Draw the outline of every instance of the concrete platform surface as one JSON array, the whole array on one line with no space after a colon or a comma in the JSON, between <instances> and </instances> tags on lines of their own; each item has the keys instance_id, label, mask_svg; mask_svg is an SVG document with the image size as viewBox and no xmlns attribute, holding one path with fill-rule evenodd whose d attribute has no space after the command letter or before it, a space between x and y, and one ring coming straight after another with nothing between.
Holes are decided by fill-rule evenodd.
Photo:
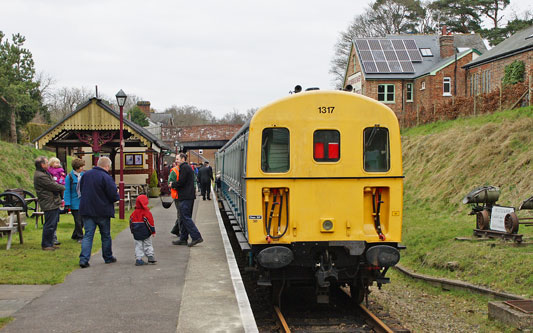
<instances>
[{"instance_id":1,"label":"concrete platform surface","mask_svg":"<svg viewBox=\"0 0 533 333\"><path fill-rule=\"evenodd\" d=\"M90 261L91 267L84 269L77 269L66 278L64 283L52 286L40 297L35 299L13 315L15 320L5 326L2 332L144 332L152 331L165 332L176 332L177 323L185 273L189 256L187 247L178 247L171 244L175 237L169 233L175 221L176 211L174 207L165 210L158 199L151 199L152 213L155 217L157 234L154 240L155 257L158 261L156 265L134 266L135 261L133 238L128 228L120 233L113 241L113 252L118 261L112 264L104 264L100 251L93 255Z\"/></svg>"},{"instance_id":2,"label":"concrete platform surface","mask_svg":"<svg viewBox=\"0 0 533 333\"><path fill-rule=\"evenodd\" d=\"M195 205L197 209L195 222L205 242L190 248L190 254L180 310L177 332L258 332L257 328L231 248L218 209L218 204L214 194L212 200L203 201L200 196Z\"/></svg>"},{"instance_id":3,"label":"concrete platform surface","mask_svg":"<svg viewBox=\"0 0 533 333\"><path fill-rule=\"evenodd\" d=\"M0 294L0 317L8 317L12 315L34 299L40 296L52 286L49 285L0 285L0 290L2 291Z\"/></svg>"},{"instance_id":4,"label":"concrete platform surface","mask_svg":"<svg viewBox=\"0 0 533 333\"><path fill-rule=\"evenodd\" d=\"M170 233L176 217L175 206L165 210L158 199L150 199L157 232L154 242L155 257L158 261L156 265L135 266L133 238L128 228L120 233L113 242L113 252L118 261L112 264L104 264L100 251L92 256L89 268L75 270L66 278L64 283L53 286L37 286L33 297L22 291L3 294L10 303L12 313L15 307L20 310L11 314L16 319L4 327L3 332L207 332L258 332L257 328L218 208L216 199L203 201L200 196L194 205L193 218L205 241L193 247L173 245L172 241L178 239ZM42 293L40 297L33 299L38 293L38 289Z\"/></svg>"}]
</instances>

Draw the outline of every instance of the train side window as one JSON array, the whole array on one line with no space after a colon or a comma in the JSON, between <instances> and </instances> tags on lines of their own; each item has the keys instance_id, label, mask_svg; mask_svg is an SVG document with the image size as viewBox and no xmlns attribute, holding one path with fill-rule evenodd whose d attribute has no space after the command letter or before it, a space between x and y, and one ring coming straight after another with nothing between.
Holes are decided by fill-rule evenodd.
<instances>
[{"instance_id":1,"label":"train side window","mask_svg":"<svg viewBox=\"0 0 533 333\"><path fill-rule=\"evenodd\" d=\"M390 168L390 160L389 137L389 133L387 128L379 127L364 128L364 170L368 172L387 172Z\"/></svg>"},{"instance_id":2,"label":"train side window","mask_svg":"<svg viewBox=\"0 0 533 333\"><path fill-rule=\"evenodd\" d=\"M320 162L337 162L340 158L340 135L339 131L335 130L318 130L314 132L313 139L313 156L315 161Z\"/></svg>"},{"instance_id":3,"label":"train side window","mask_svg":"<svg viewBox=\"0 0 533 333\"><path fill-rule=\"evenodd\" d=\"M290 166L289 151L290 136L287 128L264 128L262 135L261 158L261 167L263 172L287 172Z\"/></svg>"}]
</instances>

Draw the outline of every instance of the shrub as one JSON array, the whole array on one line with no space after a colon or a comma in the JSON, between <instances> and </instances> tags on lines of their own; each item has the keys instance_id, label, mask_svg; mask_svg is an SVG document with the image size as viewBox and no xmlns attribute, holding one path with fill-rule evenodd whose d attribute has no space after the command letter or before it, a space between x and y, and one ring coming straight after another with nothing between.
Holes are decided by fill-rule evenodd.
<instances>
[{"instance_id":1,"label":"shrub","mask_svg":"<svg viewBox=\"0 0 533 333\"><path fill-rule=\"evenodd\" d=\"M158 187L158 183L157 174L155 170L154 170L151 175L149 181L149 187L156 188L154 187Z\"/></svg>"},{"instance_id":2,"label":"shrub","mask_svg":"<svg viewBox=\"0 0 533 333\"><path fill-rule=\"evenodd\" d=\"M514 60L511 64L510 64L505 67L505 72L502 84L505 86L512 84L515 84L524 81L525 65L523 61Z\"/></svg>"}]
</instances>

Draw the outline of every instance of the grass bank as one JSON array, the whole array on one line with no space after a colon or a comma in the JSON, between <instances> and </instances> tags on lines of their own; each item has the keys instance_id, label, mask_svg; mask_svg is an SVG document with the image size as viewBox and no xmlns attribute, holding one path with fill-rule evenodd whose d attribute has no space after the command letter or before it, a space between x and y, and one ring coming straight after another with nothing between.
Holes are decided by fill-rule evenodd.
<instances>
[{"instance_id":1,"label":"grass bank","mask_svg":"<svg viewBox=\"0 0 533 333\"><path fill-rule=\"evenodd\" d=\"M56 155L52 152L43 150L39 150L28 146L9 143L8 142L0 141L0 153L2 158L0 160L0 192L12 188L22 188L31 192L34 193L33 180L33 176L35 169L34 161L36 157L43 156L51 157Z\"/></svg>"},{"instance_id":2,"label":"grass bank","mask_svg":"<svg viewBox=\"0 0 533 333\"><path fill-rule=\"evenodd\" d=\"M460 202L471 189L481 185L499 186L501 190L499 205L516 207L525 199L533 195L533 108L529 107L487 115L425 125L409 129L402 133L405 182L404 195L403 243L408 247L403 253L401 263L421 273L467 281L493 289L533 297L533 275L530 270L533 265L533 245L516 246L512 243L498 240L479 242L458 242L455 237L470 237L475 224L475 216L468 216L471 207ZM533 228L521 226L519 232L524 235L526 241L533 241ZM522 211L519 216L533 216L533 211ZM455 262L453 270L449 268L448 262Z\"/></svg>"}]
</instances>

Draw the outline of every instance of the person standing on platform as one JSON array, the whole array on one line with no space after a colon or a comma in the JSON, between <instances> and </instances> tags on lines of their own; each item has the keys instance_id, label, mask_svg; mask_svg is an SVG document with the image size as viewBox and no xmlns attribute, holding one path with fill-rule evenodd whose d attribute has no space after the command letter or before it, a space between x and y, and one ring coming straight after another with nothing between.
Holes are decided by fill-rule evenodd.
<instances>
[{"instance_id":1,"label":"person standing on platform","mask_svg":"<svg viewBox=\"0 0 533 333\"><path fill-rule=\"evenodd\" d=\"M179 167L179 177L177 182L172 183L172 188L178 190L178 199L181 216L182 229L180 233L180 239L172 242L175 245L187 245L189 234L192 240L188 245L190 247L203 242L201 235L192 219L192 212L195 198L194 183L193 176L194 178L194 173L190 165L186 162L187 158L187 154L181 153L178 155Z\"/></svg>"},{"instance_id":2,"label":"person standing on platform","mask_svg":"<svg viewBox=\"0 0 533 333\"><path fill-rule=\"evenodd\" d=\"M109 174L111 166L111 160L107 157L100 157L97 162L97 166L90 170L85 172L80 182L80 189L81 195L79 211L82 217L85 229L85 234L83 238L82 243L79 263L80 267L85 268L89 267L94 235L97 225L101 234L102 250L102 254L105 264L115 263L117 260L112 253L112 242L110 232L110 218L115 216L114 202L120 199L115 182Z\"/></svg>"},{"instance_id":3,"label":"person standing on platform","mask_svg":"<svg viewBox=\"0 0 533 333\"><path fill-rule=\"evenodd\" d=\"M40 156L35 161L36 170L34 174L34 186L37 196L39 205L44 213L45 222L43 227L42 240L41 245L43 250L52 251L58 248L58 246L54 244L54 236L60 216L60 207L62 203L61 195L66 188L62 185L58 184L53 178L51 174L47 171L49 167L48 160L45 156Z\"/></svg>"},{"instance_id":4,"label":"person standing on platform","mask_svg":"<svg viewBox=\"0 0 533 333\"><path fill-rule=\"evenodd\" d=\"M154 264L157 262L154 256L154 251L152 241L152 237L155 237L155 226L153 217L148 207L149 201L147 195L141 195L137 197L134 211L130 217L130 230L133 234L135 245L135 255L136 259L135 266L141 266L147 264L143 260L143 256L147 256L149 264Z\"/></svg>"},{"instance_id":5,"label":"person standing on platform","mask_svg":"<svg viewBox=\"0 0 533 333\"><path fill-rule=\"evenodd\" d=\"M211 186L211 181L214 180L213 177L213 173L212 169L209 165L208 161L204 162L204 166L198 171L198 176L200 183L203 200L206 200L206 195L208 200L211 200L210 196Z\"/></svg>"},{"instance_id":6,"label":"person standing on platform","mask_svg":"<svg viewBox=\"0 0 533 333\"><path fill-rule=\"evenodd\" d=\"M71 238L78 241L80 244L83 237L83 223L79 211L79 207L81 194L79 185L81 177L84 173L83 170L85 163L82 159L76 158L71 163L73 170L67 175L65 183L65 193L64 197L65 205L65 209L70 209L72 215L74 219L75 226Z\"/></svg>"},{"instance_id":7,"label":"person standing on platform","mask_svg":"<svg viewBox=\"0 0 533 333\"><path fill-rule=\"evenodd\" d=\"M179 205L178 198L178 193L177 189L173 188L172 184L177 182L179 177L179 171L178 154L169 175L168 180L168 185L170 188L171 196L174 200L175 205L177 213L177 217L174 225L170 233L171 233L179 237L180 236L181 222L181 218Z\"/></svg>"}]
</instances>

